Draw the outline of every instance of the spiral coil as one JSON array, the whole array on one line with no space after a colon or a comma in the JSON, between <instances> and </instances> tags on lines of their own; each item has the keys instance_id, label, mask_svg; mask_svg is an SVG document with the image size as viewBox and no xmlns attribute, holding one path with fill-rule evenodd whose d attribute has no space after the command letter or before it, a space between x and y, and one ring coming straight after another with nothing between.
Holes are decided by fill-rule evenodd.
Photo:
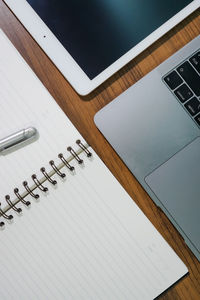
<instances>
[{"instance_id":1,"label":"spiral coil","mask_svg":"<svg viewBox=\"0 0 200 300\"><path fill-rule=\"evenodd\" d=\"M58 156L62 164L57 167L53 160L48 161L52 169L52 171L48 173L43 166L40 170L45 179L40 181L34 173L31 177L34 185L32 189L26 180L22 183L24 188L24 194L20 193L18 187L14 188L14 193L16 197L16 203L12 202L9 195L6 195L5 198L7 204L7 208L2 208L0 202L0 216L6 220L10 221L14 218L12 214L8 214L7 212L12 209L14 211L18 214L22 213L22 208L19 208L15 205L20 202L25 206L28 207L31 205L31 202L25 200L25 196L30 195L33 199L37 199L41 196L33 191L37 189L45 193L48 191L48 188L43 185L44 181L48 181L53 185L57 185L57 181L54 179L52 179L52 175L56 174L60 177L64 179L67 175L59 170L65 166L72 172L75 170L75 167L70 164L61 152ZM70 146L66 148L70 153L72 155L72 159L75 159L79 164L83 164L83 159L80 158L78 153ZM83 143L79 140L77 140L76 143L80 148L80 153L84 152L87 157L91 157L92 154ZM0 220L0 228L3 228L6 224Z\"/></svg>"}]
</instances>

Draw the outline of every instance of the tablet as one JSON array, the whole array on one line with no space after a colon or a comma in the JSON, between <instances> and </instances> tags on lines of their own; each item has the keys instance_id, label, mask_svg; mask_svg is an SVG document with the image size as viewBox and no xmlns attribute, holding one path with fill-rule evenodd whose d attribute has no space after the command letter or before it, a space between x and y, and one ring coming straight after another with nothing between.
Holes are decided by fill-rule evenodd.
<instances>
[{"instance_id":1,"label":"tablet","mask_svg":"<svg viewBox=\"0 0 200 300\"><path fill-rule=\"evenodd\" d=\"M82 95L88 94L113 74L188 15L200 6L200 0L169 0L165 1L157 0L78 0L72 1L61 0L57 1L53 0L4 0L10 8L57 67L78 93Z\"/></svg>"}]
</instances>

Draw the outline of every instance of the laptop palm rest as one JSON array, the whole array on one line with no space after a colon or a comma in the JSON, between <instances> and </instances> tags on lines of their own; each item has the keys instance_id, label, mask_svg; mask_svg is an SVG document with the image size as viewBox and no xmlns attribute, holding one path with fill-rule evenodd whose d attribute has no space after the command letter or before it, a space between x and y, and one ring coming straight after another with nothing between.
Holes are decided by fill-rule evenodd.
<instances>
[{"instance_id":1,"label":"laptop palm rest","mask_svg":"<svg viewBox=\"0 0 200 300\"><path fill-rule=\"evenodd\" d=\"M180 151L145 178L146 183L161 202L178 225L185 233L200 254L200 136Z\"/></svg>"}]
</instances>

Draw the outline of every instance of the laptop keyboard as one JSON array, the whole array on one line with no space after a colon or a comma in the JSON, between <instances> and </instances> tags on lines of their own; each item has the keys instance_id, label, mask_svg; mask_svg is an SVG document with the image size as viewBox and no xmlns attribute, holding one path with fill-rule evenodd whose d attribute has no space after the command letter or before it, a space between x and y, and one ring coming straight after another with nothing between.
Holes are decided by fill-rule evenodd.
<instances>
[{"instance_id":1,"label":"laptop keyboard","mask_svg":"<svg viewBox=\"0 0 200 300\"><path fill-rule=\"evenodd\" d=\"M167 74L163 78L164 82L170 89L179 101L184 107L200 128L200 50L194 53L194 54L177 66Z\"/></svg>"}]
</instances>

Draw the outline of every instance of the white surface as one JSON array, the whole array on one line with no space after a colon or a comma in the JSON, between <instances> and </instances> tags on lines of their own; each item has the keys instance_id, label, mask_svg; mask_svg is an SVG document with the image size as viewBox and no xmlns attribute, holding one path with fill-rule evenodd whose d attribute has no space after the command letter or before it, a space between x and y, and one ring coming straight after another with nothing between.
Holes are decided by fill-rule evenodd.
<instances>
[{"instance_id":1,"label":"white surface","mask_svg":"<svg viewBox=\"0 0 200 300\"><path fill-rule=\"evenodd\" d=\"M0 139L27 127L35 127L39 133L39 139L31 144L21 148L18 150L6 155L0 154L0 179L4 178L4 184L0 180L1 202L3 202L2 196L8 194L13 195L13 189L16 187L22 188L20 184L25 180L32 183L31 176L34 173L41 176L40 168L47 164L52 159L61 162L56 156L61 152L68 156L67 146L79 147L74 143L78 139L84 140L59 107L43 85L21 57L12 44L1 33L0 36L0 118ZM16 177L16 169L19 170ZM51 169L50 166L46 169Z\"/></svg>"},{"instance_id":2,"label":"white surface","mask_svg":"<svg viewBox=\"0 0 200 300\"><path fill-rule=\"evenodd\" d=\"M84 95L88 94L113 74L155 41L163 35L191 13L200 6L200 0L195 0L155 31L125 54L91 81L68 52L65 49L53 34L25 0L4 0L37 42L43 49L69 82L79 94ZM46 38L43 37L45 34Z\"/></svg>"},{"instance_id":3,"label":"white surface","mask_svg":"<svg viewBox=\"0 0 200 300\"><path fill-rule=\"evenodd\" d=\"M85 162L83 167L79 165L73 160L76 170L75 174L67 173L66 180L58 180L58 185L55 189L46 182L49 189L47 196L40 194L41 198L39 202L29 199L32 203L30 210L23 209L23 216L15 216L13 224L6 224L6 228L0 232L0 280L2 288L0 292L0 299L8 300L15 299L70 299L81 300L98 299L107 300L136 299L140 300L153 299L188 272L185 266L112 175L91 148L94 157L89 160L83 152L81 156ZM71 144L80 136L76 130L13 47L0 32L0 81L1 101L0 134L7 134L12 129L26 124L36 126L40 133L40 140L16 152L0 157L0 198L2 199L5 192L8 193L12 185L19 183L44 163L48 161L64 148L66 144Z\"/></svg>"}]
</instances>

